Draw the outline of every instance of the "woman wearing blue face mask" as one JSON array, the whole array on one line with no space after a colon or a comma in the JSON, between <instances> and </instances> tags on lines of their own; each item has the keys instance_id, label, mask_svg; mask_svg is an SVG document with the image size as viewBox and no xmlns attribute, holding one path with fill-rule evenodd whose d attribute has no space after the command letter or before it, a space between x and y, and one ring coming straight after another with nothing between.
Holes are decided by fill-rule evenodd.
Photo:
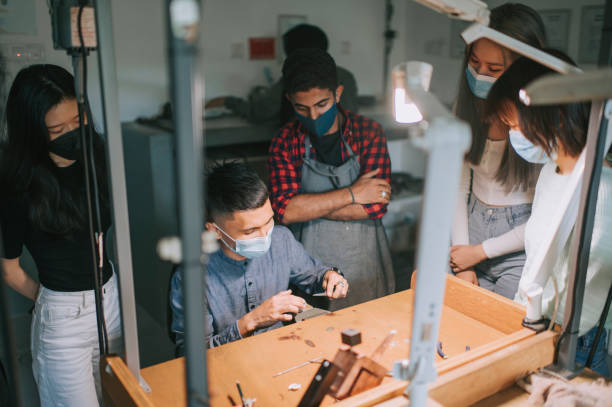
<instances>
[{"instance_id":1,"label":"woman wearing blue face mask","mask_svg":"<svg viewBox=\"0 0 612 407\"><path fill-rule=\"evenodd\" d=\"M73 76L63 68L53 65L35 65L22 69L16 76L8 97L6 110L7 138L0 146L0 226L3 242L2 264L4 282L21 295L35 302L31 330L32 368L42 406L94 406L102 402L98 367L100 354L94 295L94 258L90 241L87 204L79 129L79 119ZM102 257L103 306L110 350L115 352L120 344L121 330L117 284L109 261ZM101 137L94 135L95 171L99 188L102 232L106 232L110 225L110 212L106 178L105 152ZM22 268L20 261L25 246L36 263L39 284Z\"/></svg>"},{"instance_id":2,"label":"woman wearing blue face mask","mask_svg":"<svg viewBox=\"0 0 612 407\"><path fill-rule=\"evenodd\" d=\"M470 124L472 131L472 144L466 156L452 236L450 263L451 269L459 277L510 298L514 298L524 261L523 242L524 224L529 217L534 188L540 166L526 162L513 150L508 142L508 127L496 119L485 122L483 112L487 95L491 87L518 56L488 39L481 39L467 46L455 109L456 115ZM545 32L542 20L534 10L521 4L508 3L491 10L490 27L539 49L545 43Z\"/></svg>"},{"instance_id":3,"label":"woman wearing blue face mask","mask_svg":"<svg viewBox=\"0 0 612 407\"><path fill-rule=\"evenodd\" d=\"M513 131L512 144L525 159L538 160L544 156L547 162L543 167L536 186L532 212L525 229L525 249L527 257L516 300L526 305L525 289L536 281L544 281L542 300L542 311L549 318L553 318L555 298L554 279L559 293L559 309L556 314L556 322L561 324L564 317L570 267L569 254L574 237L571 233L567 242L558 242L562 250L551 267L538 267L535 260L542 254L546 232L559 217L557 209L568 193L573 193L570 182L575 167L585 145L588 126L589 103L576 103L564 105L526 106L518 100L519 90L534 80L553 71L527 58L520 58L506 72L494 86L488 98L487 115L501 117ZM612 281L612 191L612 169L608 162L602 169L598 194L582 310L576 359L583 366L591 349L595 349L591 368L604 375L608 375L606 364L606 333L604 329L595 346L596 331ZM567 56L557 51L547 51L555 56L573 64ZM605 328L612 327L612 318L608 315L604 323Z\"/></svg>"}]
</instances>

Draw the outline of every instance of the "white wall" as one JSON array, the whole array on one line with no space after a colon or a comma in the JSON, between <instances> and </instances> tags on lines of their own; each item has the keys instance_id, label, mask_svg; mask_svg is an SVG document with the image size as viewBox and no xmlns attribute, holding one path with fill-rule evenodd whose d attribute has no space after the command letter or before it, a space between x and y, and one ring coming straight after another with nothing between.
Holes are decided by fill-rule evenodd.
<instances>
[{"instance_id":1,"label":"white wall","mask_svg":"<svg viewBox=\"0 0 612 407\"><path fill-rule=\"evenodd\" d=\"M206 0L205 5L203 38L204 70L206 77L206 99L227 94L245 96L252 86L266 84L263 69L269 67L276 80L280 74L280 60L251 61L231 58L231 44L241 43L248 53L248 37L277 36L278 14L295 14L306 15L309 23L319 25L328 33L330 40L330 52L339 64L351 70L356 76L361 94L381 95L382 91L382 76L384 16L384 2L368 0L312 0L308 1L288 0ZM113 0L112 5L121 116L122 120L131 120L136 117L153 115L168 98L168 77L167 73L164 0ZM432 89L444 102L450 104L455 96L461 60L449 56L451 20L409 0L394 0L395 14L392 26L398 33L391 58L391 66L405 60L424 60L435 65ZM54 63L70 68L70 60L63 51L57 51L52 48L50 20L45 0L36 0L36 13L38 32L36 36L0 35L0 44L25 44L38 43L44 46L46 63ZM586 5L603 5L605 0L523 0L536 9L572 9L569 54L576 60L579 45L581 8ZM92 57L90 81L94 111L99 112L96 74L98 65ZM9 63L9 68L13 73L26 64ZM350 42L350 55L342 52L342 42ZM490 8L504 2L500 0L488 0Z\"/></svg>"},{"instance_id":2,"label":"white wall","mask_svg":"<svg viewBox=\"0 0 612 407\"><path fill-rule=\"evenodd\" d=\"M284 14L303 15L307 16L307 22L321 27L328 35L330 42L329 52L335 59L337 63L353 72L357 80L360 94L373 94L378 95L382 93L383 38L385 13L385 1L357 0L313 0L305 1L269 0L265 1L239 0L210 0L206 2L204 22L204 68L207 76L206 91L206 98L228 94L245 96L252 86L265 84L264 68L268 66L277 80L280 76L281 60L250 61L247 57L243 59L231 59L230 43L243 43L248 55L248 37L278 37L278 15ZM395 1L394 29L399 30L391 60L398 64L405 56L405 38L406 26L403 19L406 14L406 0ZM342 42L350 42L350 54L342 53Z\"/></svg>"},{"instance_id":3,"label":"white wall","mask_svg":"<svg viewBox=\"0 0 612 407\"><path fill-rule=\"evenodd\" d=\"M408 1L406 9L406 24L409 28L406 52L408 60L421 60L431 63L434 67L434 72L431 84L431 89L441 100L450 105L454 99L461 69L461 58L450 58L450 41L452 20L412 1ZM571 9L571 16L568 52L571 57L577 61L580 33L580 28L582 7L590 5L605 5L605 0L522 0L521 2L537 10L546 10ZM484 0L492 8L504 3L504 0ZM588 69L594 67L588 65L582 67Z\"/></svg>"},{"instance_id":4,"label":"white wall","mask_svg":"<svg viewBox=\"0 0 612 407\"><path fill-rule=\"evenodd\" d=\"M241 43L248 54L248 37L277 36L279 14L294 14L307 15L307 22L321 26L330 37L330 52L336 59L338 64L352 70L358 82L360 94L382 94L383 33L384 29L384 2L367 0L271 0L263 1L241 0L207 0L204 4L203 40L204 70L206 77L206 98L229 94L245 96L251 87L266 84L263 69L268 66L277 80L280 72L280 60L249 61L247 56L242 59L230 59L230 44ZM168 99L168 84L164 0L114 0L112 7L121 117L123 121L157 113L159 106ZM70 60L63 51L53 51L50 20L45 0L36 0L37 36L1 35L0 44L42 44L45 52L44 61L11 62L8 67L13 75L22 67L37 62L53 63L70 68ZM391 60L394 64L405 59L406 0L395 1L394 27L398 32ZM96 94L97 84L97 64L94 53L90 66L90 78L91 98L95 113L99 112L99 98ZM341 43L350 42L349 55L341 53Z\"/></svg>"},{"instance_id":5,"label":"white wall","mask_svg":"<svg viewBox=\"0 0 612 407\"><path fill-rule=\"evenodd\" d=\"M121 120L126 121L141 116L150 116L157 113L161 105L168 100L168 81L165 0L112 0L112 8L113 28L116 58Z\"/></svg>"}]
</instances>

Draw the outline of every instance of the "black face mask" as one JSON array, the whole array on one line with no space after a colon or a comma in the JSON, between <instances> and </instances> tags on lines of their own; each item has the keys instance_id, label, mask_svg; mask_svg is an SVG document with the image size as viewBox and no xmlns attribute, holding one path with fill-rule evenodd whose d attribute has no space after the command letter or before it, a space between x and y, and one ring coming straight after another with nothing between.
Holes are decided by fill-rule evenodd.
<instances>
[{"instance_id":1,"label":"black face mask","mask_svg":"<svg viewBox=\"0 0 612 407\"><path fill-rule=\"evenodd\" d=\"M82 159L82 148L80 130L80 126L74 129L61 135L50 142L49 151L63 158L71 160ZM90 125L88 124L84 126L84 130L87 134Z\"/></svg>"}]
</instances>

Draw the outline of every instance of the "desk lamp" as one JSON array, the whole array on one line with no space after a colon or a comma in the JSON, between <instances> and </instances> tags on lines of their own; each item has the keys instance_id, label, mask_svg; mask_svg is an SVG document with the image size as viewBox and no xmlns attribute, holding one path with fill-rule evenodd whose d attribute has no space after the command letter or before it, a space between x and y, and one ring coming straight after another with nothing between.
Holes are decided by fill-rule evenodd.
<instances>
[{"instance_id":1,"label":"desk lamp","mask_svg":"<svg viewBox=\"0 0 612 407\"><path fill-rule=\"evenodd\" d=\"M427 91L433 69L428 63L412 61L395 66L393 76L396 120L401 123L418 123L410 133L413 144L428 154L419 242L416 258L417 273L410 347L410 360L396 361L393 369L395 378L411 381L408 390L412 406L425 406L427 399L427 384L435 379L434 353L438 339L439 325L443 302L446 275L449 265L449 243L464 154L471 142L469 125L458 119L432 94Z\"/></svg>"}]
</instances>

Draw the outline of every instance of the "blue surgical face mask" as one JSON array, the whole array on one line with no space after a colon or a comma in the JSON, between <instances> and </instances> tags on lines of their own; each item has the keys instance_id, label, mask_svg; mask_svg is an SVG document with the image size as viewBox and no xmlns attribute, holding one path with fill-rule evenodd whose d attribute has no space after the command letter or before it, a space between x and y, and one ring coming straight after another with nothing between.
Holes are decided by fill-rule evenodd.
<instances>
[{"instance_id":1,"label":"blue surgical face mask","mask_svg":"<svg viewBox=\"0 0 612 407\"><path fill-rule=\"evenodd\" d=\"M251 259L263 256L267 253L271 245L271 238L274 227L274 225L265 237L258 237L246 240L238 239L234 239L230 236L217 225L213 223L215 227L231 240L235 243L235 249L233 248L222 239L220 240L231 250L241 256Z\"/></svg>"},{"instance_id":2,"label":"blue surgical face mask","mask_svg":"<svg viewBox=\"0 0 612 407\"><path fill-rule=\"evenodd\" d=\"M489 76L478 74L472 66L469 63L466 68L466 75L468 84L471 90L475 96L485 100L492 86L496 80L496 78Z\"/></svg>"},{"instance_id":3,"label":"blue surgical face mask","mask_svg":"<svg viewBox=\"0 0 612 407\"><path fill-rule=\"evenodd\" d=\"M325 135L329 130L332 126L337 115L338 111L337 105L335 101L334 101L333 105L324 113L314 120L309 117L304 116L296 112L296 115L302 124L307 130L309 133L318 137Z\"/></svg>"},{"instance_id":4,"label":"blue surgical face mask","mask_svg":"<svg viewBox=\"0 0 612 407\"><path fill-rule=\"evenodd\" d=\"M551 157L548 156L542 148L533 144L525 137L521 131L517 130L510 130L509 132L510 142L513 148L519 156L520 156L527 162L539 164L544 164L551 161Z\"/></svg>"}]
</instances>

